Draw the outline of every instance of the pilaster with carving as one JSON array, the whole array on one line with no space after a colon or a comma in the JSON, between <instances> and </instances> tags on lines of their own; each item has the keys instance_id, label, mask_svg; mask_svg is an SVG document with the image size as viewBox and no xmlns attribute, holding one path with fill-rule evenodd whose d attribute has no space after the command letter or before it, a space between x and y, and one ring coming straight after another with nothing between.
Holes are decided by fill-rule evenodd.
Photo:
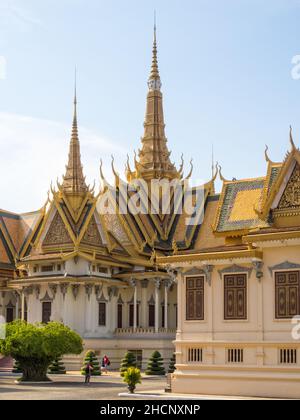
<instances>
[{"instance_id":1,"label":"pilaster with carving","mask_svg":"<svg viewBox=\"0 0 300 420\"><path fill-rule=\"evenodd\" d=\"M72 287L72 293L75 300L76 300L79 292L80 286L79 284L73 284Z\"/></svg>"},{"instance_id":2,"label":"pilaster with carving","mask_svg":"<svg viewBox=\"0 0 300 420\"><path fill-rule=\"evenodd\" d=\"M49 288L53 296L53 299L55 299L57 291L57 284L49 284Z\"/></svg>"},{"instance_id":3,"label":"pilaster with carving","mask_svg":"<svg viewBox=\"0 0 300 420\"><path fill-rule=\"evenodd\" d=\"M67 283L61 283L60 286L60 290L62 294L63 298L64 301L65 299L65 297L68 291L68 288L69 284Z\"/></svg>"},{"instance_id":4,"label":"pilaster with carving","mask_svg":"<svg viewBox=\"0 0 300 420\"><path fill-rule=\"evenodd\" d=\"M93 290L93 286L95 285L91 284L86 284L85 286L85 290L87 297L88 295L88 299L90 302L90 298Z\"/></svg>"},{"instance_id":5,"label":"pilaster with carving","mask_svg":"<svg viewBox=\"0 0 300 420\"><path fill-rule=\"evenodd\" d=\"M211 265L208 264L203 266L203 270L205 274L207 283L210 287L211 286L212 274L214 267L215 266Z\"/></svg>"}]
</instances>

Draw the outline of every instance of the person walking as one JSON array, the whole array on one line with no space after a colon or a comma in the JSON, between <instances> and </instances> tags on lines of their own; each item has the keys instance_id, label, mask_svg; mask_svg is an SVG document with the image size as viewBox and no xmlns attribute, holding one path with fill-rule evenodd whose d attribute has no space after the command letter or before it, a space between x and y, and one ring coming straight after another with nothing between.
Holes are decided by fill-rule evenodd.
<instances>
[{"instance_id":1,"label":"person walking","mask_svg":"<svg viewBox=\"0 0 300 420\"><path fill-rule=\"evenodd\" d=\"M85 368L85 384L90 384L91 375L93 370L93 368L90 362L88 362Z\"/></svg>"},{"instance_id":2,"label":"person walking","mask_svg":"<svg viewBox=\"0 0 300 420\"><path fill-rule=\"evenodd\" d=\"M107 355L104 355L104 356L102 360L102 371L106 373L107 375L108 373L108 368L110 364L110 361Z\"/></svg>"}]
</instances>

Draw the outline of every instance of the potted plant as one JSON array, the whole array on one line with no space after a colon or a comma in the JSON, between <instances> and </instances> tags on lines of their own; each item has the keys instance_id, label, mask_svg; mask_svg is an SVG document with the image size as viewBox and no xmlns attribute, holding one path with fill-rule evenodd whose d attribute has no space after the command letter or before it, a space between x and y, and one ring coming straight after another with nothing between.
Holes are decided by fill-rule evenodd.
<instances>
[{"instance_id":1,"label":"potted plant","mask_svg":"<svg viewBox=\"0 0 300 420\"><path fill-rule=\"evenodd\" d=\"M136 387L136 384L140 384L141 382L141 373L139 369L134 367L129 367L124 373L124 377L123 381L128 384L128 389L131 394L133 394Z\"/></svg>"},{"instance_id":2,"label":"potted plant","mask_svg":"<svg viewBox=\"0 0 300 420\"><path fill-rule=\"evenodd\" d=\"M84 375L85 375L85 370L87 363L91 364L91 365L93 369L91 373L92 376L101 376L101 371L100 367L96 354L94 350L88 350L85 355L84 362L84 363L81 369L81 374Z\"/></svg>"},{"instance_id":3,"label":"potted plant","mask_svg":"<svg viewBox=\"0 0 300 420\"><path fill-rule=\"evenodd\" d=\"M122 377L124 377L124 373L128 370L129 367L136 367L136 359L133 353L131 352L127 352L121 362L120 371L121 378Z\"/></svg>"}]
</instances>

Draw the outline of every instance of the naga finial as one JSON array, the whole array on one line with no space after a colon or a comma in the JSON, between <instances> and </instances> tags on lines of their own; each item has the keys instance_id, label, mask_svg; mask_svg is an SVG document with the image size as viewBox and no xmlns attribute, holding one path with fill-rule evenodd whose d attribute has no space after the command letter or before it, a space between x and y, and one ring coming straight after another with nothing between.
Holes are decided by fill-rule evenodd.
<instances>
[{"instance_id":1,"label":"naga finial","mask_svg":"<svg viewBox=\"0 0 300 420\"><path fill-rule=\"evenodd\" d=\"M194 168L193 163L193 157L190 161L190 171L188 175L187 175L185 179L187 180L191 178L193 171Z\"/></svg>"},{"instance_id":2,"label":"naga finial","mask_svg":"<svg viewBox=\"0 0 300 420\"><path fill-rule=\"evenodd\" d=\"M293 138L292 127L292 126L290 126L290 141L292 149L292 151L297 149L296 148Z\"/></svg>"}]
</instances>

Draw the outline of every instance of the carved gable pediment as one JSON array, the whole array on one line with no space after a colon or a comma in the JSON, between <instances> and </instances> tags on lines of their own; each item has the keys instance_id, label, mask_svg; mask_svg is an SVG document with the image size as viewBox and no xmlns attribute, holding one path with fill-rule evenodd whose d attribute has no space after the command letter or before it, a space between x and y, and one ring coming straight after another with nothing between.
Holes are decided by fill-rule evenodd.
<instances>
[{"instance_id":1,"label":"carved gable pediment","mask_svg":"<svg viewBox=\"0 0 300 420\"><path fill-rule=\"evenodd\" d=\"M277 193L271 207L272 220L277 228L282 227L294 227L300 225L300 166L298 160L294 159L286 169L284 175L282 176L281 183L277 185L276 189Z\"/></svg>"},{"instance_id":2,"label":"carved gable pediment","mask_svg":"<svg viewBox=\"0 0 300 420\"><path fill-rule=\"evenodd\" d=\"M95 246L103 246L103 244L98 227L94 216L93 216L90 221L83 238L82 243Z\"/></svg>"},{"instance_id":3,"label":"carved gable pediment","mask_svg":"<svg viewBox=\"0 0 300 420\"><path fill-rule=\"evenodd\" d=\"M291 209L300 208L300 167L298 163L297 163L294 168L291 176L287 184L285 189L279 202L278 209Z\"/></svg>"},{"instance_id":4,"label":"carved gable pediment","mask_svg":"<svg viewBox=\"0 0 300 420\"><path fill-rule=\"evenodd\" d=\"M47 233L43 242L43 246L60 245L73 243L70 237L66 227L59 213L57 211L51 223Z\"/></svg>"}]
</instances>

